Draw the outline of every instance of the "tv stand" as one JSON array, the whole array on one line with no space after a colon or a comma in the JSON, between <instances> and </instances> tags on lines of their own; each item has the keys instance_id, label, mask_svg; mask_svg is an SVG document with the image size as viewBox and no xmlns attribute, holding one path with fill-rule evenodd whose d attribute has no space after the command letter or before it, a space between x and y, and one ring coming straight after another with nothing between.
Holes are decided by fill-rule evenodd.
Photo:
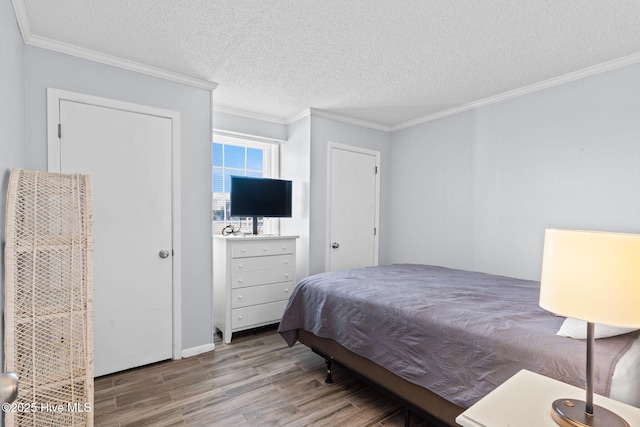
<instances>
[{"instance_id":1,"label":"tv stand","mask_svg":"<svg viewBox=\"0 0 640 427\"><path fill-rule=\"evenodd\" d=\"M253 216L253 227L252 234L256 236L258 235L258 218L257 216Z\"/></svg>"}]
</instances>

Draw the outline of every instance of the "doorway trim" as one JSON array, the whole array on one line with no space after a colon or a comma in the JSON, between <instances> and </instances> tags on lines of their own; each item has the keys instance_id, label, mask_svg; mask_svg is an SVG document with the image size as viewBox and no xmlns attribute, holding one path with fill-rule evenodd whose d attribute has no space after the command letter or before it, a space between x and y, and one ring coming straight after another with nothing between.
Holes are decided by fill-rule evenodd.
<instances>
[{"instance_id":1,"label":"doorway trim","mask_svg":"<svg viewBox=\"0 0 640 427\"><path fill-rule=\"evenodd\" d=\"M182 333L181 298L181 204L180 181L180 112L168 110L106 98L105 98L52 88L47 88L47 137L48 159L48 172L61 172L60 157L60 139L58 135L58 128L60 113L60 101L64 100L79 103L166 118L172 120L171 184L172 224L172 247L173 251L172 262L172 359L182 359Z\"/></svg>"},{"instance_id":2,"label":"doorway trim","mask_svg":"<svg viewBox=\"0 0 640 427\"><path fill-rule=\"evenodd\" d=\"M379 259L379 230L380 192L380 152L374 150L328 141L327 150L327 178L326 182L327 188L326 230L325 239L325 271L330 271L331 265L331 221L331 206L332 196L331 192L332 172L332 149L338 149L374 156L377 172L375 175L375 183L376 187L375 192L376 201L375 199L374 226L377 232L374 236L374 265L378 265Z\"/></svg>"}]
</instances>

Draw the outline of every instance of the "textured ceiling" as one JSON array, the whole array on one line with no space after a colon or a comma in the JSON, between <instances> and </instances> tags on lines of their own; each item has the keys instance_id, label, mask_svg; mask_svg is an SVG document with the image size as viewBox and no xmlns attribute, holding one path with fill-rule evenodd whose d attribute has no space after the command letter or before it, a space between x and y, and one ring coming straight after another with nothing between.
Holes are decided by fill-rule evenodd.
<instances>
[{"instance_id":1,"label":"textured ceiling","mask_svg":"<svg viewBox=\"0 0 640 427\"><path fill-rule=\"evenodd\" d=\"M627 56L640 53L640 1L598 0L283 0L13 0L25 9L31 34L218 84L213 96L216 105L282 118L292 117L309 107L387 126L392 126Z\"/></svg>"}]
</instances>

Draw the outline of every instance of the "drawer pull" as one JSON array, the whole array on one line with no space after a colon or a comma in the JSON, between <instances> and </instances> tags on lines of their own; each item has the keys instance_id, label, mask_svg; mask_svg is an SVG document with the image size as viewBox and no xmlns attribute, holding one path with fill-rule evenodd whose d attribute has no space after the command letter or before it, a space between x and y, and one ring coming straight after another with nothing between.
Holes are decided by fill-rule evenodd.
<instances>
[{"instance_id":1,"label":"drawer pull","mask_svg":"<svg viewBox=\"0 0 640 427\"><path fill-rule=\"evenodd\" d=\"M285 277L288 278L289 276L288 272L287 274L286 272Z\"/></svg>"},{"instance_id":2,"label":"drawer pull","mask_svg":"<svg viewBox=\"0 0 640 427\"><path fill-rule=\"evenodd\" d=\"M242 300L243 298L242 294L241 296L240 294L238 297L239 300Z\"/></svg>"},{"instance_id":3,"label":"drawer pull","mask_svg":"<svg viewBox=\"0 0 640 427\"><path fill-rule=\"evenodd\" d=\"M245 247L244 249L243 247L241 250L242 253L245 253L246 251Z\"/></svg>"},{"instance_id":4,"label":"drawer pull","mask_svg":"<svg viewBox=\"0 0 640 427\"><path fill-rule=\"evenodd\" d=\"M285 251L287 250L287 247L285 246L283 246L282 250Z\"/></svg>"},{"instance_id":5,"label":"drawer pull","mask_svg":"<svg viewBox=\"0 0 640 427\"><path fill-rule=\"evenodd\" d=\"M288 293L289 289L287 288L284 289L285 293Z\"/></svg>"},{"instance_id":6,"label":"drawer pull","mask_svg":"<svg viewBox=\"0 0 640 427\"><path fill-rule=\"evenodd\" d=\"M240 269L244 268L243 267L243 264L239 264L238 267Z\"/></svg>"},{"instance_id":7,"label":"drawer pull","mask_svg":"<svg viewBox=\"0 0 640 427\"><path fill-rule=\"evenodd\" d=\"M286 260L284 261L285 265L288 265L290 263L288 262L290 261Z\"/></svg>"},{"instance_id":8,"label":"drawer pull","mask_svg":"<svg viewBox=\"0 0 640 427\"><path fill-rule=\"evenodd\" d=\"M263 251L267 251L269 249L265 247L264 246Z\"/></svg>"},{"instance_id":9,"label":"drawer pull","mask_svg":"<svg viewBox=\"0 0 640 427\"><path fill-rule=\"evenodd\" d=\"M238 278L238 283L242 283L243 281L243 280L241 277L239 280Z\"/></svg>"},{"instance_id":10,"label":"drawer pull","mask_svg":"<svg viewBox=\"0 0 640 427\"><path fill-rule=\"evenodd\" d=\"M242 315L239 315L238 318L238 320L241 320L242 319Z\"/></svg>"}]
</instances>

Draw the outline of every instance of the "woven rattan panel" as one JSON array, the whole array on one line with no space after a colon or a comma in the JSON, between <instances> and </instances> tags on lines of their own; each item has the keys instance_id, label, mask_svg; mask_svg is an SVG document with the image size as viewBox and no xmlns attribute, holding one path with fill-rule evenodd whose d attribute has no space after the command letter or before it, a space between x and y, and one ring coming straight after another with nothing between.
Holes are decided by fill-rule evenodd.
<instances>
[{"instance_id":1,"label":"woven rattan panel","mask_svg":"<svg viewBox=\"0 0 640 427\"><path fill-rule=\"evenodd\" d=\"M18 374L20 380L18 397L14 403L4 408L7 426L93 426L93 349L92 274L93 244L90 178L86 175L69 175L14 169L10 176L7 198L5 261L5 368Z\"/></svg>"}]
</instances>

